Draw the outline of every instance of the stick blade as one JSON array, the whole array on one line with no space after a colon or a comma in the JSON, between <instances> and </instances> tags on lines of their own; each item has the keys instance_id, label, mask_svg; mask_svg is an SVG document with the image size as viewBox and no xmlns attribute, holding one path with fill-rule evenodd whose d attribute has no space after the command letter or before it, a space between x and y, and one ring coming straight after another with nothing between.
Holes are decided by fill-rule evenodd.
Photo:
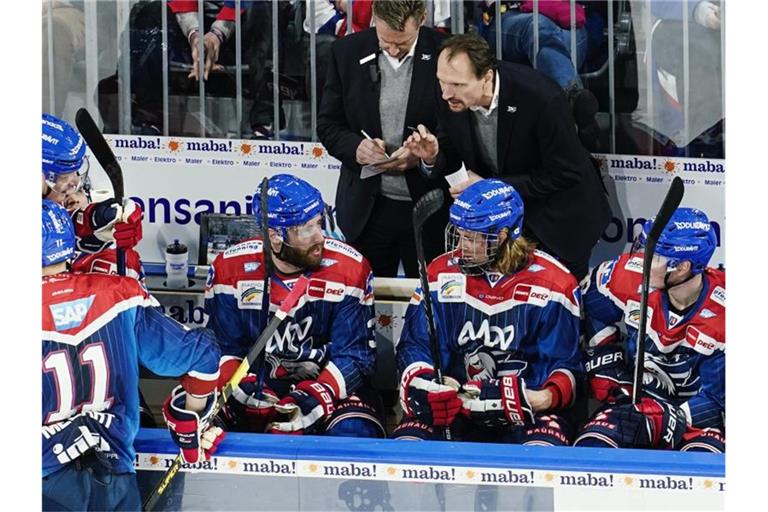
<instances>
[{"instance_id":1,"label":"stick blade","mask_svg":"<svg viewBox=\"0 0 768 512\"><path fill-rule=\"evenodd\" d=\"M681 202L684 195L684 184L680 177L675 176L649 232L648 237L648 245L654 244L650 247L654 247L662 231L669 221Z\"/></svg>"},{"instance_id":2,"label":"stick blade","mask_svg":"<svg viewBox=\"0 0 768 512\"><path fill-rule=\"evenodd\" d=\"M112 150L109 146L103 135L90 114L85 108L81 108L76 112L75 121L78 130L93 153L96 159L109 177L114 192L115 198L122 202L124 195L123 177L121 168Z\"/></svg>"},{"instance_id":3,"label":"stick blade","mask_svg":"<svg viewBox=\"0 0 768 512\"><path fill-rule=\"evenodd\" d=\"M416 203L413 208L413 224L415 230L419 230L430 216L437 212L442 206L444 202L444 194L443 190L438 188L430 191L423 195Z\"/></svg>"}]
</instances>

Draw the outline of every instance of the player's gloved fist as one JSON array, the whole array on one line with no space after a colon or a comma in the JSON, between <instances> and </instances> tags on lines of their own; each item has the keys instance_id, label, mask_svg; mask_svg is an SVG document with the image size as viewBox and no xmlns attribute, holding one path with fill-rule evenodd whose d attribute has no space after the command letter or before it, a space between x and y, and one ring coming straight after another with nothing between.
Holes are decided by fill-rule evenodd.
<instances>
[{"instance_id":1,"label":"player's gloved fist","mask_svg":"<svg viewBox=\"0 0 768 512\"><path fill-rule=\"evenodd\" d=\"M216 391L209 396L204 410L199 413L185 409L187 394L181 386L177 386L166 400L163 407L163 416L169 428L173 441L180 447L182 456L187 463L196 463L202 460L208 460L225 436L225 432L219 427L212 425L210 422L217 395Z\"/></svg>"},{"instance_id":2,"label":"player's gloved fist","mask_svg":"<svg viewBox=\"0 0 768 512\"><path fill-rule=\"evenodd\" d=\"M442 383L436 381L436 377L432 368L428 366L413 366L406 369L403 373L401 385L400 401L405 414L415 418L428 425L435 426L447 426L453 422L461 407L461 401L457 395L460 384L454 379L444 376Z\"/></svg>"},{"instance_id":3,"label":"player's gloved fist","mask_svg":"<svg viewBox=\"0 0 768 512\"><path fill-rule=\"evenodd\" d=\"M271 433L288 434L311 434L319 428L322 420L328 417L335 410L333 393L329 387L317 381L311 380L304 380L295 385L292 391L275 405L276 412L283 414L287 417L287 421L271 423L268 427Z\"/></svg>"},{"instance_id":4,"label":"player's gloved fist","mask_svg":"<svg viewBox=\"0 0 768 512\"><path fill-rule=\"evenodd\" d=\"M143 212L140 206L130 199L126 199L122 206L122 211L118 221L114 226L114 231L113 236L116 244L119 248L126 249L136 246L143 236L142 227L142 222Z\"/></svg>"},{"instance_id":5,"label":"player's gloved fist","mask_svg":"<svg viewBox=\"0 0 768 512\"><path fill-rule=\"evenodd\" d=\"M462 393L459 395L462 401L462 413L474 422L490 428L500 428L510 426L531 426L534 422L534 412L525 393L526 388L524 380L517 376L505 376L500 379L489 379L477 381L468 381L462 387Z\"/></svg>"},{"instance_id":6,"label":"player's gloved fist","mask_svg":"<svg viewBox=\"0 0 768 512\"><path fill-rule=\"evenodd\" d=\"M275 406L279 400L274 391L262 385L259 391L257 375L247 374L233 391L231 398L227 401L227 420L238 425L238 429L256 432L263 432L266 426L276 418L277 413Z\"/></svg>"},{"instance_id":7,"label":"player's gloved fist","mask_svg":"<svg viewBox=\"0 0 768 512\"><path fill-rule=\"evenodd\" d=\"M643 397L638 404L632 406L635 410L644 415L648 422L648 430L650 446L655 448L672 449L676 448L679 444L687 428L687 420L685 414L682 409L662 401L646 397Z\"/></svg>"},{"instance_id":8,"label":"player's gloved fist","mask_svg":"<svg viewBox=\"0 0 768 512\"><path fill-rule=\"evenodd\" d=\"M631 379L626 369L623 349L615 344L607 344L587 350L588 359L585 366L591 390L594 398L602 402L613 403L621 403L625 397L629 396L628 390L631 385Z\"/></svg>"},{"instance_id":9,"label":"player's gloved fist","mask_svg":"<svg viewBox=\"0 0 768 512\"><path fill-rule=\"evenodd\" d=\"M110 242L114 240L113 232L115 224L120 220L123 214L123 207L113 197L99 203L94 203L86 208L86 217L90 212L90 224L92 228L93 235L103 242Z\"/></svg>"}]
</instances>

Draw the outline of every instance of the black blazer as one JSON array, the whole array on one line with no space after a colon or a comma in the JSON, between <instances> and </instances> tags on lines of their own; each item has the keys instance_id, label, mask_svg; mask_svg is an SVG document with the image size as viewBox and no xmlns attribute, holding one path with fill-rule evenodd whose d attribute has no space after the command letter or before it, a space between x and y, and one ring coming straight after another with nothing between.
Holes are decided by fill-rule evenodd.
<instances>
[{"instance_id":1,"label":"black blazer","mask_svg":"<svg viewBox=\"0 0 768 512\"><path fill-rule=\"evenodd\" d=\"M499 178L513 185L525 201L524 225L557 256L572 261L587 257L610 220L611 213L600 175L578 137L569 104L561 88L546 76L524 65L500 62L498 71L500 79L497 140ZM453 113L445 101L440 101L438 134L440 150L433 178L438 178L460 169L462 159L467 168L484 177L492 177L490 171L482 164L476 131L469 111Z\"/></svg>"},{"instance_id":2,"label":"black blazer","mask_svg":"<svg viewBox=\"0 0 768 512\"><path fill-rule=\"evenodd\" d=\"M319 139L331 155L342 162L336 195L337 221L347 239L352 243L359 237L368 220L381 187L380 174L364 180L360 179L361 165L356 162L356 150L363 139L361 129L374 138L382 138L379 106L380 76L378 68L379 47L375 29L371 28L336 40L332 45L328 72L318 117L317 131ZM436 67L439 47L446 35L427 27L421 27L413 59L413 69L403 132L403 141L411 134L406 126L417 126L420 122L433 131L437 125L437 92ZM417 167L404 172L412 200L416 201L426 192L435 188L448 189L445 180L431 180L424 177ZM425 227L425 237L438 228L440 238L447 220L447 200L446 206L432 218ZM373 58L361 65L360 61L373 54Z\"/></svg>"}]
</instances>

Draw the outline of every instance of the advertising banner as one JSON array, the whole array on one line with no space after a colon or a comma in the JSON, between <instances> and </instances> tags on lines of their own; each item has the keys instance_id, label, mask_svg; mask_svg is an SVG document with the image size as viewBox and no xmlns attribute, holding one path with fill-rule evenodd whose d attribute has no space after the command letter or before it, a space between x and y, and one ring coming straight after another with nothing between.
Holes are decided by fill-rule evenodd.
<instances>
[{"instance_id":1,"label":"advertising banner","mask_svg":"<svg viewBox=\"0 0 768 512\"><path fill-rule=\"evenodd\" d=\"M200 215L204 213L250 214L253 195L263 177L281 173L291 173L308 181L319 189L327 203L334 204L340 165L319 143L217 139L107 135L107 139L123 168L126 193L144 208L144 238L138 248L145 262L163 262L166 245L177 238L188 247L193 261L197 253ZM593 253L592 264L612 257L626 249L646 219L656 213L673 177L681 176L687 188L682 205L700 208L707 213L718 235L719 246L712 261L713 266L725 263L724 241L725 237L725 160L597 154L614 216ZM91 174L97 189L109 187L106 178L96 165Z\"/></svg>"}]
</instances>

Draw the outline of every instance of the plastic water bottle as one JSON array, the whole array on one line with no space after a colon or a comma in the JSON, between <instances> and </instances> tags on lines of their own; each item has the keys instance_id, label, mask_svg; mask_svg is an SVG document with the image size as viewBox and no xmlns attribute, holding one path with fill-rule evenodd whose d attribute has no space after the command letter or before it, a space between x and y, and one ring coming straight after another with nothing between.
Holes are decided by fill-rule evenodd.
<instances>
[{"instance_id":1,"label":"plastic water bottle","mask_svg":"<svg viewBox=\"0 0 768 512\"><path fill-rule=\"evenodd\" d=\"M187 276L188 266L188 250L186 245L180 243L178 239L175 239L173 244L168 245L166 249L166 263L165 268L167 276L166 283L166 287L176 289L188 287L188 280Z\"/></svg>"}]
</instances>

